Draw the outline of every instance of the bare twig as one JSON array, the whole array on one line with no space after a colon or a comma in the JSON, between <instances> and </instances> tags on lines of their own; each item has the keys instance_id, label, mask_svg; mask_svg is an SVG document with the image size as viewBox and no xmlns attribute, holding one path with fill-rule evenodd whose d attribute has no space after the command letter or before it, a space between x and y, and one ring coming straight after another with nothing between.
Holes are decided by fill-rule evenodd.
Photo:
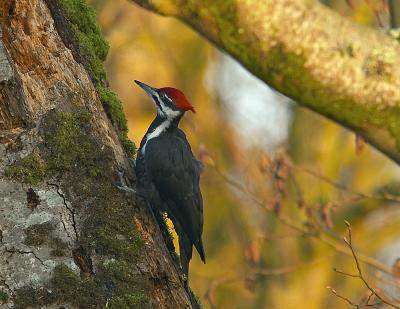
<instances>
[{"instance_id":1,"label":"bare twig","mask_svg":"<svg viewBox=\"0 0 400 309\"><path fill-rule=\"evenodd\" d=\"M300 234L298 236L310 237L329 246L335 250L335 251L351 257L352 257L352 254L348 247L342 245L341 243L329 236L322 234L317 234L307 229L307 227L300 225L292 219L281 212L279 213L274 212L272 207L268 207L268 203L261 201L250 191L239 182L232 179L224 173L214 164L212 166L219 176L226 182L263 209L271 213L273 213L276 218L284 224ZM363 255L359 254L358 257L360 261L381 271L386 273L391 274L391 268L370 257Z\"/></svg>"},{"instance_id":2,"label":"bare twig","mask_svg":"<svg viewBox=\"0 0 400 309\"><path fill-rule=\"evenodd\" d=\"M369 194L361 192L349 187L334 181L331 179L319 173L305 167L296 165L293 165L294 168L300 171L310 175L331 185L339 190L344 191L351 193L355 195L361 199L369 199L382 200L384 201L400 203L400 196L390 194L386 193L380 194Z\"/></svg>"},{"instance_id":3,"label":"bare twig","mask_svg":"<svg viewBox=\"0 0 400 309\"><path fill-rule=\"evenodd\" d=\"M380 303L383 303L390 307L400 309L400 306L397 305L388 300L380 294L378 292L366 279L362 271L360 263L359 258L355 252L352 241L352 231L350 223L348 221L344 221L347 227L348 233L348 238L344 237L344 241L350 250L356 265L357 273L356 275L347 273L342 271L334 270L343 275L355 278L359 278L363 283L370 293L365 303L366 304L360 304L358 305L354 303L347 298L343 296L338 294L334 289L330 289L336 296L344 300L349 303L349 304L358 308L363 307L371 307L377 304L370 304L371 297L376 297Z\"/></svg>"},{"instance_id":4,"label":"bare twig","mask_svg":"<svg viewBox=\"0 0 400 309\"><path fill-rule=\"evenodd\" d=\"M350 305L356 308L358 308L361 306L357 304L356 304L352 301L346 297L338 293L336 290L329 286L327 286L327 289L331 291L334 295L341 299L345 301Z\"/></svg>"},{"instance_id":5,"label":"bare twig","mask_svg":"<svg viewBox=\"0 0 400 309\"><path fill-rule=\"evenodd\" d=\"M291 273L296 271L302 268L314 265L322 261L322 258L311 262L289 266L278 268L273 269L269 269L257 268L249 271L243 274L228 278L223 278L218 280L214 280L210 283L209 287L204 295L205 300L209 303L211 308L215 307L213 296L217 288L223 285L234 283L240 281L253 280L257 276L279 276Z\"/></svg>"}]
</instances>

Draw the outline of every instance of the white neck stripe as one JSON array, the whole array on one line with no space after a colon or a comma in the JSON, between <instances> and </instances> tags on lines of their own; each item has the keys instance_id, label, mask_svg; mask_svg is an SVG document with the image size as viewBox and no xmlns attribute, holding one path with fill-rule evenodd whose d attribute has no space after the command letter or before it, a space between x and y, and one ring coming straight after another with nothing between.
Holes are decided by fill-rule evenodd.
<instances>
[{"instance_id":1,"label":"white neck stripe","mask_svg":"<svg viewBox=\"0 0 400 309\"><path fill-rule=\"evenodd\" d=\"M170 125L173 119L171 118L167 118L154 130L150 133L147 134L145 138L146 139L144 144L141 150L142 154L145 154L145 149L148 142L150 140L157 137L167 129Z\"/></svg>"}]
</instances>

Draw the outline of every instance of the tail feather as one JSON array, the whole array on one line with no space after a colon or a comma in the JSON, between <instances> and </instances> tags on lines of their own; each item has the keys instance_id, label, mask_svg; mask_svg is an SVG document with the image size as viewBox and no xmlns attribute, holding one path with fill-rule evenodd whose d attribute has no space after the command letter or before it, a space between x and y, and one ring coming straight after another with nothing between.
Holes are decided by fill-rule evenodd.
<instances>
[{"instance_id":1,"label":"tail feather","mask_svg":"<svg viewBox=\"0 0 400 309\"><path fill-rule=\"evenodd\" d=\"M201 259L205 265L206 262L206 259L204 247L203 246L202 240L201 238L196 242L194 243L195 247L199 254Z\"/></svg>"}]
</instances>

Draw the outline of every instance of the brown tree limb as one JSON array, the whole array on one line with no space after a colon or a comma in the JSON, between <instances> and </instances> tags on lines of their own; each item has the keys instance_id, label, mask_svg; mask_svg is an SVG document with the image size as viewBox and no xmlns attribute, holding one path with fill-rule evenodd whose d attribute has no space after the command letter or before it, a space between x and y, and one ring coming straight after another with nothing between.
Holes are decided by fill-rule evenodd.
<instances>
[{"instance_id":1,"label":"brown tree limb","mask_svg":"<svg viewBox=\"0 0 400 309\"><path fill-rule=\"evenodd\" d=\"M392 28L398 28L400 25L400 3L396 0L388 0L389 6L390 17L391 25Z\"/></svg>"},{"instance_id":2,"label":"brown tree limb","mask_svg":"<svg viewBox=\"0 0 400 309\"><path fill-rule=\"evenodd\" d=\"M400 163L400 124L398 116L400 112L400 48L398 42L381 31L361 26L327 8L315 0L232 0L222 1L200 0L132 0L138 4L162 15L173 16L183 21L218 47L232 56L250 71L269 85L303 105L355 131L371 144L397 162Z\"/></svg>"}]
</instances>

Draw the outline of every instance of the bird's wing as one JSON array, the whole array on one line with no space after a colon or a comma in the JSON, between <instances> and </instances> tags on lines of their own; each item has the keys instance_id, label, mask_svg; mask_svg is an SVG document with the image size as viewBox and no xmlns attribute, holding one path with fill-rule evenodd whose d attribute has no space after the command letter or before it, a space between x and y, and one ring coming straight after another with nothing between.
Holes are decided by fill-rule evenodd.
<instances>
[{"instance_id":1,"label":"bird's wing","mask_svg":"<svg viewBox=\"0 0 400 309\"><path fill-rule=\"evenodd\" d=\"M182 229L196 247L201 246L201 238L203 223L203 207L202 198L199 186L199 181L201 169L197 159L193 155L189 144L184 134L172 134L165 138L160 137L152 140L147 144L145 158L147 169L161 197L168 205L168 212L174 222L179 224ZM199 253L204 256L204 251Z\"/></svg>"}]
</instances>

